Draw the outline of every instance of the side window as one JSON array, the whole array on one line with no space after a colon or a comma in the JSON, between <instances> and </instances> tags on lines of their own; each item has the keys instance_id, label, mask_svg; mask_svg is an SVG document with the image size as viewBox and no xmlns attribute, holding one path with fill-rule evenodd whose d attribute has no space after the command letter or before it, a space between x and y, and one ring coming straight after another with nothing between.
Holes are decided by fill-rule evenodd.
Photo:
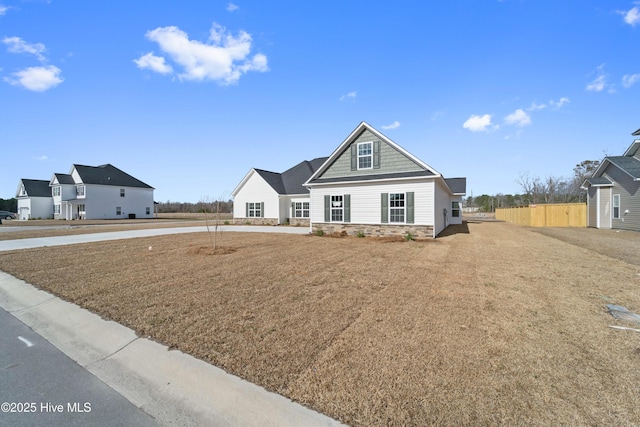
<instances>
[{"instance_id":1,"label":"side window","mask_svg":"<svg viewBox=\"0 0 640 427\"><path fill-rule=\"evenodd\" d=\"M614 194L613 197L613 218L616 219L620 219L620 194Z\"/></svg>"},{"instance_id":2,"label":"side window","mask_svg":"<svg viewBox=\"0 0 640 427\"><path fill-rule=\"evenodd\" d=\"M460 217L460 203L457 201L453 201L452 204L452 217Z\"/></svg>"}]
</instances>

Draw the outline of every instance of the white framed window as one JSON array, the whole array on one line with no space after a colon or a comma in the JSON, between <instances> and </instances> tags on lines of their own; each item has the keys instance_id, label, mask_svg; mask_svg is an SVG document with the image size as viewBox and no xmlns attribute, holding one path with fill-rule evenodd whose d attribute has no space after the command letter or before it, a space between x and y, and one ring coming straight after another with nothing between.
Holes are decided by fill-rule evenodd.
<instances>
[{"instance_id":1,"label":"white framed window","mask_svg":"<svg viewBox=\"0 0 640 427\"><path fill-rule=\"evenodd\" d=\"M343 222L344 214L344 204L343 195L332 195L331 198L330 210L331 214L330 213L331 222Z\"/></svg>"},{"instance_id":2,"label":"white framed window","mask_svg":"<svg viewBox=\"0 0 640 427\"><path fill-rule=\"evenodd\" d=\"M21 185L19 193L19 196L27 196L27 193L25 188L24 185Z\"/></svg>"},{"instance_id":3,"label":"white framed window","mask_svg":"<svg viewBox=\"0 0 640 427\"><path fill-rule=\"evenodd\" d=\"M616 219L620 219L620 194L614 194L613 197L613 218Z\"/></svg>"},{"instance_id":4,"label":"white framed window","mask_svg":"<svg viewBox=\"0 0 640 427\"><path fill-rule=\"evenodd\" d=\"M120 190L120 197L125 197L125 190L126 189L122 188Z\"/></svg>"},{"instance_id":5,"label":"white framed window","mask_svg":"<svg viewBox=\"0 0 640 427\"><path fill-rule=\"evenodd\" d=\"M54 207L54 214L60 214L61 212L61 205L59 204L55 204Z\"/></svg>"},{"instance_id":6,"label":"white framed window","mask_svg":"<svg viewBox=\"0 0 640 427\"><path fill-rule=\"evenodd\" d=\"M247 204L247 216L249 217L253 217L258 218L263 216L262 207L261 209L262 203L260 202L250 202L248 203Z\"/></svg>"},{"instance_id":7,"label":"white framed window","mask_svg":"<svg viewBox=\"0 0 640 427\"><path fill-rule=\"evenodd\" d=\"M83 185L79 186L76 186L76 195L78 198L82 198L85 197L85 186Z\"/></svg>"},{"instance_id":8,"label":"white framed window","mask_svg":"<svg viewBox=\"0 0 640 427\"><path fill-rule=\"evenodd\" d=\"M294 205L294 217L297 218L309 218L309 202L295 202Z\"/></svg>"},{"instance_id":9,"label":"white framed window","mask_svg":"<svg viewBox=\"0 0 640 427\"><path fill-rule=\"evenodd\" d=\"M150 215L151 209L150 207L146 207L146 215Z\"/></svg>"},{"instance_id":10,"label":"white framed window","mask_svg":"<svg viewBox=\"0 0 640 427\"><path fill-rule=\"evenodd\" d=\"M122 209L119 205L117 208L116 206L116 215L122 215Z\"/></svg>"},{"instance_id":11,"label":"white framed window","mask_svg":"<svg viewBox=\"0 0 640 427\"><path fill-rule=\"evenodd\" d=\"M460 202L456 201L453 201L452 204L452 217L454 217L456 218L460 217Z\"/></svg>"},{"instance_id":12,"label":"white framed window","mask_svg":"<svg viewBox=\"0 0 640 427\"><path fill-rule=\"evenodd\" d=\"M405 193L389 193L389 223L405 223Z\"/></svg>"},{"instance_id":13,"label":"white framed window","mask_svg":"<svg viewBox=\"0 0 640 427\"><path fill-rule=\"evenodd\" d=\"M370 142L357 143L357 158L358 170L363 169L373 169L373 144L374 143Z\"/></svg>"},{"instance_id":14,"label":"white framed window","mask_svg":"<svg viewBox=\"0 0 640 427\"><path fill-rule=\"evenodd\" d=\"M55 198L55 196L60 196L61 194L61 187L59 186L55 186L53 187L52 188L52 194Z\"/></svg>"}]
</instances>

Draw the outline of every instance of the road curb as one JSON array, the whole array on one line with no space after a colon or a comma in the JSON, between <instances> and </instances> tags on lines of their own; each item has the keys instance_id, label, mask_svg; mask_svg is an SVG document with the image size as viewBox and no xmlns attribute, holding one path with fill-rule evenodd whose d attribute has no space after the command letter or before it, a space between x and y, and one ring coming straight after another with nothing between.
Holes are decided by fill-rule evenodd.
<instances>
[{"instance_id":1,"label":"road curb","mask_svg":"<svg viewBox=\"0 0 640 427\"><path fill-rule=\"evenodd\" d=\"M74 304L64 301L6 273L0 271L0 306L38 333L82 366L163 425L270 426L342 426L339 422L224 371L198 359L145 338L139 338L134 331L115 322L106 320Z\"/></svg>"}]
</instances>

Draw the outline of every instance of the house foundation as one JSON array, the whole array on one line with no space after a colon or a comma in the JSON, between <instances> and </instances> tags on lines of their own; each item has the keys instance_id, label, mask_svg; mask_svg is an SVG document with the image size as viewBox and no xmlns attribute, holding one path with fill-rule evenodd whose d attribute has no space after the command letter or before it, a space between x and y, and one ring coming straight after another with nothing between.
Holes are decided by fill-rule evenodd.
<instances>
[{"instance_id":1,"label":"house foundation","mask_svg":"<svg viewBox=\"0 0 640 427\"><path fill-rule=\"evenodd\" d=\"M375 224L358 224L336 223L313 223L313 233L318 233L319 229L324 233L329 234L346 232L348 235L357 236L362 233L366 236L405 236L409 234L415 238L433 238L433 226L407 224L403 225Z\"/></svg>"}]
</instances>

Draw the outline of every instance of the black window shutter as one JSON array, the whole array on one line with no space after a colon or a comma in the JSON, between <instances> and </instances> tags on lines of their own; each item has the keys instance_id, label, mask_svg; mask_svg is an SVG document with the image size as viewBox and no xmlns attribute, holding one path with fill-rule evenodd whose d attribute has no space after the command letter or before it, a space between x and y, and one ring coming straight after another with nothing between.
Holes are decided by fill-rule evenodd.
<instances>
[{"instance_id":1,"label":"black window shutter","mask_svg":"<svg viewBox=\"0 0 640 427\"><path fill-rule=\"evenodd\" d=\"M381 223L388 223L388 193L381 193Z\"/></svg>"},{"instance_id":2,"label":"black window shutter","mask_svg":"<svg viewBox=\"0 0 640 427\"><path fill-rule=\"evenodd\" d=\"M291 205L291 212L290 217L292 218L296 217L295 214L295 202L292 202Z\"/></svg>"},{"instance_id":3,"label":"black window shutter","mask_svg":"<svg viewBox=\"0 0 640 427\"><path fill-rule=\"evenodd\" d=\"M357 143L356 145L355 143L351 145L351 170L353 171L357 170Z\"/></svg>"},{"instance_id":4,"label":"black window shutter","mask_svg":"<svg viewBox=\"0 0 640 427\"><path fill-rule=\"evenodd\" d=\"M407 192L406 195L407 200L406 213L406 223L413 224L414 222L414 192Z\"/></svg>"},{"instance_id":5,"label":"black window shutter","mask_svg":"<svg viewBox=\"0 0 640 427\"><path fill-rule=\"evenodd\" d=\"M375 169L379 169L380 167L380 141L374 141L373 144L373 168Z\"/></svg>"},{"instance_id":6,"label":"black window shutter","mask_svg":"<svg viewBox=\"0 0 640 427\"><path fill-rule=\"evenodd\" d=\"M330 206L331 200L330 195L325 195L324 198L324 222L330 222L331 216Z\"/></svg>"},{"instance_id":7,"label":"black window shutter","mask_svg":"<svg viewBox=\"0 0 640 427\"><path fill-rule=\"evenodd\" d=\"M344 201L344 206L343 221L346 222L350 222L350 195L348 194L343 195Z\"/></svg>"},{"instance_id":8,"label":"black window shutter","mask_svg":"<svg viewBox=\"0 0 640 427\"><path fill-rule=\"evenodd\" d=\"M248 218L249 216L249 202L247 202L245 208L246 206L245 217Z\"/></svg>"}]
</instances>

